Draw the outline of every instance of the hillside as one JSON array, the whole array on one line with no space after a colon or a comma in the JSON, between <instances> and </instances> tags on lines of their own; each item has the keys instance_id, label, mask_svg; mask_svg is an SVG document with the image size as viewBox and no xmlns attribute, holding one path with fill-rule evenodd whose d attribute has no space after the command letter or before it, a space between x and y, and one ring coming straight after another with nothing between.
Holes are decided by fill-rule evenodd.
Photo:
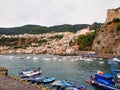
<instances>
[{"instance_id":1,"label":"hillside","mask_svg":"<svg viewBox=\"0 0 120 90\"><path fill-rule=\"evenodd\" d=\"M98 34L95 38L93 42L92 49L96 51L96 53L103 54L115 54L120 55L120 7L116 9L108 9L107 12L107 16L106 21L102 27L101 28Z\"/></svg>"},{"instance_id":2,"label":"hillside","mask_svg":"<svg viewBox=\"0 0 120 90\"><path fill-rule=\"evenodd\" d=\"M115 17L112 21L107 23L103 25L99 32L97 36L94 40L93 46L92 47L94 48L91 48L97 52L97 53L104 54L115 54L120 55L120 19L116 18Z\"/></svg>"},{"instance_id":3,"label":"hillside","mask_svg":"<svg viewBox=\"0 0 120 90\"><path fill-rule=\"evenodd\" d=\"M89 26L91 29L96 29L101 27L102 23L94 23L91 25L87 24L83 24L69 25L68 24L62 25L53 26L49 27L36 25L27 25L19 27L9 28L0 28L0 35L4 34L9 35L15 35L27 33L30 34L40 34L44 33L57 32L68 32L66 31L73 32L77 32L77 31L87 27Z\"/></svg>"}]
</instances>

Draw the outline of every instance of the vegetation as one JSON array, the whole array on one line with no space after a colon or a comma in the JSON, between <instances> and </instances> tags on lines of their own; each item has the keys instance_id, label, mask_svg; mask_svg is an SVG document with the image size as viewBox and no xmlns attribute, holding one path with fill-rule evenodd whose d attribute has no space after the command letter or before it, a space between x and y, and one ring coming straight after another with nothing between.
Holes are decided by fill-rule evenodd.
<instances>
[{"instance_id":1,"label":"vegetation","mask_svg":"<svg viewBox=\"0 0 120 90\"><path fill-rule=\"evenodd\" d=\"M41 43L46 43L48 41L46 39L42 39L38 41L39 45L43 44Z\"/></svg>"},{"instance_id":2,"label":"vegetation","mask_svg":"<svg viewBox=\"0 0 120 90\"><path fill-rule=\"evenodd\" d=\"M17 45L18 38L7 38L4 37L0 38L0 46L6 46L4 45L11 46Z\"/></svg>"},{"instance_id":3,"label":"vegetation","mask_svg":"<svg viewBox=\"0 0 120 90\"><path fill-rule=\"evenodd\" d=\"M110 21L106 23L108 24L106 25L110 25L112 22L112 21Z\"/></svg>"},{"instance_id":4,"label":"vegetation","mask_svg":"<svg viewBox=\"0 0 120 90\"><path fill-rule=\"evenodd\" d=\"M100 44L102 42L99 40L98 39L97 44Z\"/></svg>"},{"instance_id":5,"label":"vegetation","mask_svg":"<svg viewBox=\"0 0 120 90\"><path fill-rule=\"evenodd\" d=\"M48 27L36 25L27 25L19 27L11 28L0 28L0 35L4 34L9 35L26 34L24 33L33 34L41 34L45 33L58 32L68 32L66 31L73 32L77 32L77 31L87 27L90 26L91 29L95 29L100 28L102 24L100 23L95 23L92 25L87 24L83 24L69 25L69 24L54 26Z\"/></svg>"},{"instance_id":6,"label":"vegetation","mask_svg":"<svg viewBox=\"0 0 120 90\"><path fill-rule=\"evenodd\" d=\"M119 30L120 32L120 24L117 24L116 28L118 32Z\"/></svg>"},{"instance_id":7,"label":"vegetation","mask_svg":"<svg viewBox=\"0 0 120 90\"><path fill-rule=\"evenodd\" d=\"M94 31L96 32L87 33L86 35L81 35L79 36L77 42L78 40L79 50L91 50L91 47L94 39L97 34L98 31Z\"/></svg>"},{"instance_id":8,"label":"vegetation","mask_svg":"<svg viewBox=\"0 0 120 90\"><path fill-rule=\"evenodd\" d=\"M62 39L64 35L56 35L52 37L49 38L54 39Z\"/></svg>"},{"instance_id":9,"label":"vegetation","mask_svg":"<svg viewBox=\"0 0 120 90\"><path fill-rule=\"evenodd\" d=\"M46 39L42 39L40 40L36 38L10 38L6 37L8 38L3 37L1 38L0 39L0 46L12 46L10 47L15 49L20 48L25 48L32 45L32 43L35 43L41 45L43 43L47 42L47 40Z\"/></svg>"},{"instance_id":10,"label":"vegetation","mask_svg":"<svg viewBox=\"0 0 120 90\"><path fill-rule=\"evenodd\" d=\"M119 18L115 18L111 21L114 23L116 23L120 22L120 19Z\"/></svg>"}]
</instances>

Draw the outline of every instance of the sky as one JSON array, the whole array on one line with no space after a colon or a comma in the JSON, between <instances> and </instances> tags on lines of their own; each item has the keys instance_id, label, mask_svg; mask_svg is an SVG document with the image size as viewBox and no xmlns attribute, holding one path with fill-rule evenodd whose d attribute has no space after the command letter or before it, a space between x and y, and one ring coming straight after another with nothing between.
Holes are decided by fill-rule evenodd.
<instances>
[{"instance_id":1,"label":"sky","mask_svg":"<svg viewBox=\"0 0 120 90\"><path fill-rule=\"evenodd\" d=\"M120 0L0 0L0 27L13 27L20 26L28 24L40 25L45 26L49 26L67 24L91 24L95 22L99 22L101 23L105 22L107 11L107 9L111 9L120 7Z\"/></svg>"}]
</instances>

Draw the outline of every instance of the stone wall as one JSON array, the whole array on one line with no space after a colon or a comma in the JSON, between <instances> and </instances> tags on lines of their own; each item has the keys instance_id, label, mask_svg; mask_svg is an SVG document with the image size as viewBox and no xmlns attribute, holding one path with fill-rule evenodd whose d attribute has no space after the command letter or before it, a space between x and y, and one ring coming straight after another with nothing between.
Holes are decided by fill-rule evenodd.
<instances>
[{"instance_id":1,"label":"stone wall","mask_svg":"<svg viewBox=\"0 0 120 90\"><path fill-rule=\"evenodd\" d=\"M112 21L114 17L115 18L120 18L120 7L116 9L108 9L107 11L107 15L106 22Z\"/></svg>"}]
</instances>

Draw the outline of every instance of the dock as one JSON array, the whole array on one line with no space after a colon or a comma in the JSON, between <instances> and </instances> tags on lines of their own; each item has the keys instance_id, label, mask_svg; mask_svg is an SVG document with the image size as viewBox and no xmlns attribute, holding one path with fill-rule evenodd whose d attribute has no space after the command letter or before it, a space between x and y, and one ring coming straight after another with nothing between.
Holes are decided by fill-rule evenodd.
<instances>
[{"instance_id":1,"label":"dock","mask_svg":"<svg viewBox=\"0 0 120 90\"><path fill-rule=\"evenodd\" d=\"M4 68L5 67L0 67L0 73L5 74L3 75L8 75L8 69Z\"/></svg>"},{"instance_id":2,"label":"dock","mask_svg":"<svg viewBox=\"0 0 120 90\"><path fill-rule=\"evenodd\" d=\"M45 88L41 86L43 85L31 84L30 83L26 81L22 81L18 78L14 76L8 75L9 74L5 72L8 72L8 70L2 67L0 67L0 90L49 90L49 88L47 87Z\"/></svg>"}]
</instances>

